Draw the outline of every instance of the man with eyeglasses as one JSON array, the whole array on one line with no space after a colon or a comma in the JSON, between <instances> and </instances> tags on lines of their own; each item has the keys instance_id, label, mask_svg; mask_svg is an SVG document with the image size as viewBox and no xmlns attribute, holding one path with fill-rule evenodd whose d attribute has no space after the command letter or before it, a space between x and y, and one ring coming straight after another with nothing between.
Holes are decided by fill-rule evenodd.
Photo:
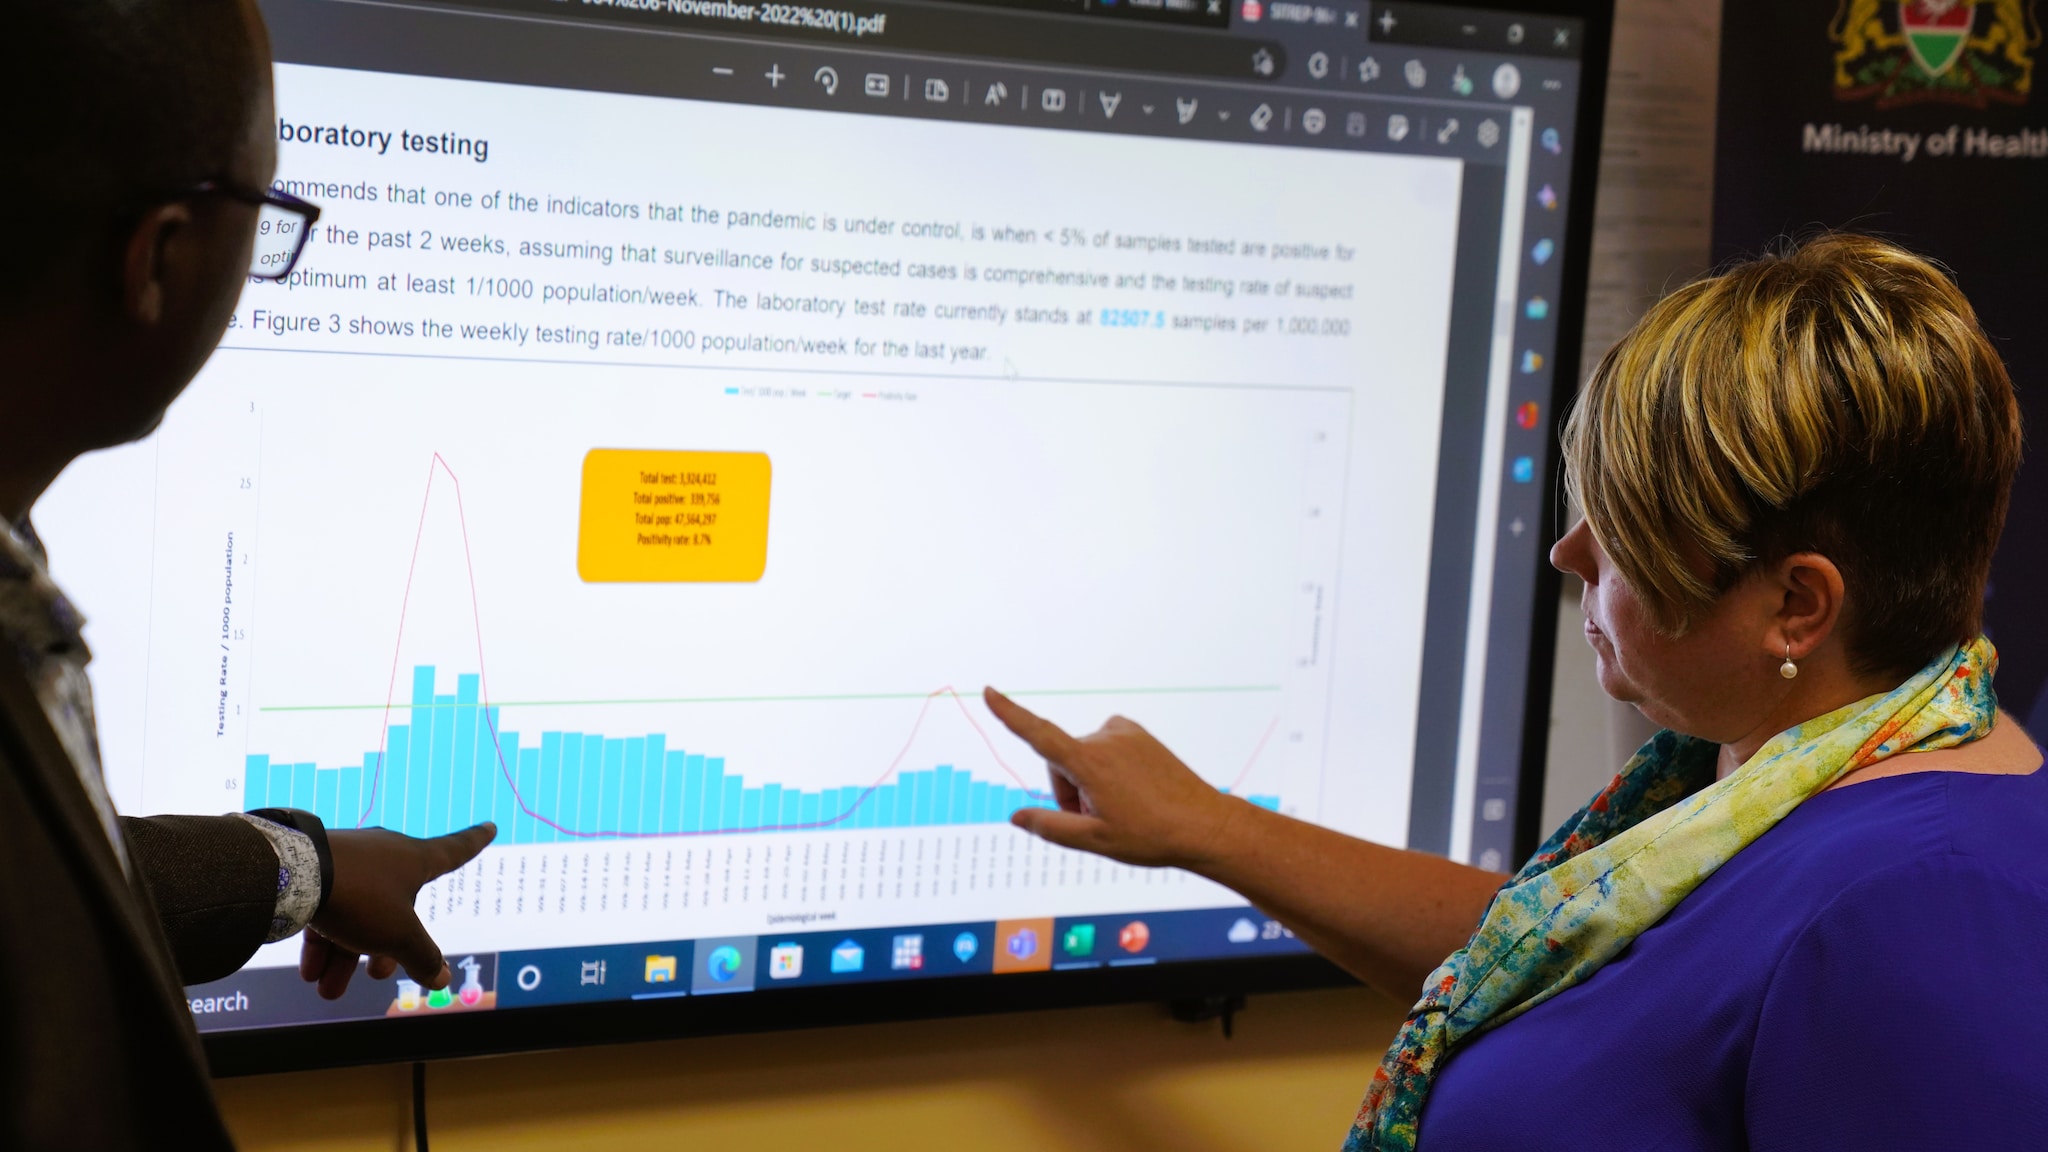
<instances>
[{"instance_id":1,"label":"man with eyeglasses","mask_svg":"<svg viewBox=\"0 0 2048 1152\"><path fill-rule=\"evenodd\" d=\"M495 835L490 824L429 841L380 830L327 830L309 813L279 809L215 817L128 818L117 815L102 778L80 617L51 579L28 517L39 495L76 456L148 435L215 348L246 279L288 276L318 216L318 208L268 189L276 160L268 43L254 0L11 0L0 39L0 142L9 159L0 181L0 215L11 227L0 247L0 1078L0 1148L230 1147L181 987L234 972L264 943L304 931L300 972L327 997L340 996L366 954L373 977L405 973L432 989L450 981L443 955L412 910L420 886L472 859Z\"/></svg>"}]
</instances>

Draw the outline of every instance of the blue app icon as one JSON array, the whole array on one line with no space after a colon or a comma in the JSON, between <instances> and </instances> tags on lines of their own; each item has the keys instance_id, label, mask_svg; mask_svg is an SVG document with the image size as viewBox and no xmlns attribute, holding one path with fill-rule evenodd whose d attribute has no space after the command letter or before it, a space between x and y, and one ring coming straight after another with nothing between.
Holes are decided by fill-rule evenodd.
<instances>
[{"instance_id":1,"label":"blue app icon","mask_svg":"<svg viewBox=\"0 0 2048 1152\"><path fill-rule=\"evenodd\" d=\"M1542 238L1532 247L1531 258L1538 265L1546 264L1555 252L1554 242L1548 238Z\"/></svg>"},{"instance_id":2,"label":"blue app icon","mask_svg":"<svg viewBox=\"0 0 2048 1152\"><path fill-rule=\"evenodd\" d=\"M864 963L864 948L853 939L846 939L834 947L830 955L830 969L832 973L851 973L863 971Z\"/></svg>"},{"instance_id":3,"label":"blue app icon","mask_svg":"<svg viewBox=\"0 0 2048 1152\"><path fill-rule=\"evenodd\" d=\"M721 946L711 950L706 960L706 975L719 984L729 983L738 976L742 959L738 950L730 946Z\"/></svg>"},{"instance_id":4,"label":"blue app icon","mask_svg":"<svg viewBox=\"0 0 2048 1152\"><path fill-rule=\"evenodd\" d=\"M1531 320L1542 320L1548 317L1549 309L1549 303L1543 296L1535 296L1528 300L1525 306L1525 316Z\"/></svg>"},{"instance_id":5,"label":"blue app icon","mask_svg":"<svg viewBox=\"0 0 2048 1152\"><path fill-rule=\"evenodd\" d=\"M1532 457L1523 456L1515 459L1512 464L1512 477L1516 483L1532 483L1534 478L1534 462Z\"/></svg>"},{"instance_id":6,"label":"blue app icon","mask_svg":"<svg viewBox=\"0 0 2048 1152\"><path fill-rule=\"evenodd\" d=\"M953 951L957 959L962 963L970 962L978 951L978 940L974 933L966 930L958 934L953 942Z\"/></svg>"}]
</instances>

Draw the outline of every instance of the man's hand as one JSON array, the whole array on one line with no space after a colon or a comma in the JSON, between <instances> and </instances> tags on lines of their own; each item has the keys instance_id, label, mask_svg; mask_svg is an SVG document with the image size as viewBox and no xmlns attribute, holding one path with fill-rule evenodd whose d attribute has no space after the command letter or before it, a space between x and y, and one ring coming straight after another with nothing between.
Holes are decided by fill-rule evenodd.
<instances>
[{"instance_id":1,"label":"man's hand","mask_svg":"<svg viewBox=\"0 0 2048 1152\"><path fill-rule=\"evenodd\" d=\"M385 979L402 967L408 976L430 990L447 987L452 977L441 950L414 912L417 893L424 884L468 863L496 837L496 825L487 822L437 839L418 839L382 829L330 830L328 836L333 862L333 884L327 899L305 931L300 964L302 979L318 983L320 996L332 1000L342 996L364 955L370 956L369 971L373 979Z\"/></svg>"},{"instance_id":2,"label":"man's hand","mask_svg":"<svg viewBox=\"0 0 2048 1152\"><path fill-rule=\"evenodd\" d=\"M1012 823L1048 841L1137 865L1195 867L1215 849L1244 804L1205 782L1141 726L1121 717L1112 717L1094 734L1078 739L990 688L984 691L984 700L997 718L1045 758L1059 810L1024 808L1012 815Z\"/></svg>"}]
</instances>

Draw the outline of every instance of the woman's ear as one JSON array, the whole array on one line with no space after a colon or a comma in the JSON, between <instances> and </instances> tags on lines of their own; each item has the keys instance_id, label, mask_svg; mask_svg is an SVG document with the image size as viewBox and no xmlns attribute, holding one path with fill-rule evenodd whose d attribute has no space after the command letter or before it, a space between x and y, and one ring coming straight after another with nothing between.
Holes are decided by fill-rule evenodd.
<instances>
[{"instance_id":1,"label":"woman's ear","mask_svg":"<svg viewBox=\"0 0 2048 1152\"><path fill-rule=\"evenodd\" d=\"M1846 588L1841 572L1832 560L1819 553L1802 551L1779 563L1775 576L1778 606L1766 639L1772 658L1802 659L1827 641L1839 622L1845 604Z\"/></svg>"}]
</instances>

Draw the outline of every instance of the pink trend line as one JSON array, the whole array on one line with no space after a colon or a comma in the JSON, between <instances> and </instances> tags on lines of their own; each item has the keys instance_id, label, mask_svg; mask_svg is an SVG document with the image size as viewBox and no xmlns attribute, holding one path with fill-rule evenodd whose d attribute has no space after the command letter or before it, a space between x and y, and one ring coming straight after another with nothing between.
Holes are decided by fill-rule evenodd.
<instances>
[{"instance_id":1,"label":"pink trend line","mask_svg":"<svg viewBox=\"0 0 2048 1152\"><path fill-rule=\"evenodd\" d=\"M1271 737L1280 724L1281 717L1276 715L1260 738L1244 767L1226 791L1233 795L1237 795L1239 789L1255 767Z\"/></svg>"}]
</instances>

